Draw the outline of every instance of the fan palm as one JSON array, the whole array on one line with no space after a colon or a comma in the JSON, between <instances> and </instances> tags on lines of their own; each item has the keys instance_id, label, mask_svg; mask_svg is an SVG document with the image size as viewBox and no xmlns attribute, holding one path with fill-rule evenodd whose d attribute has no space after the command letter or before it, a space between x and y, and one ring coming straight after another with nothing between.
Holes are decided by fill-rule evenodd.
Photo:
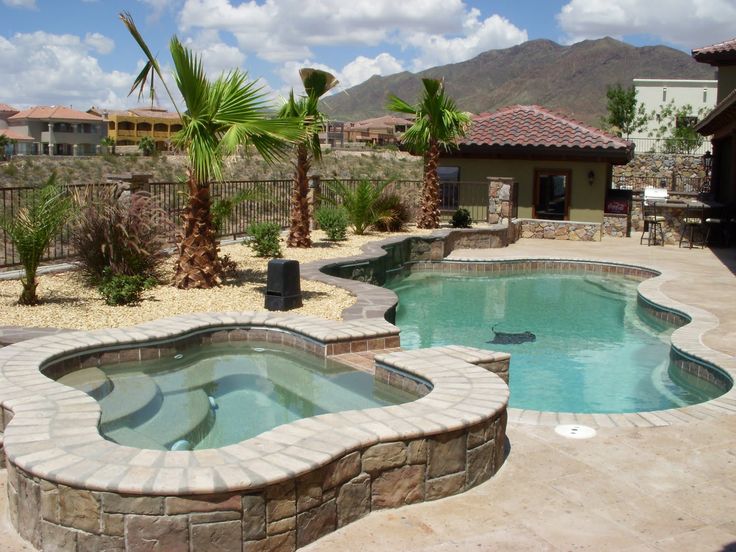
<instances>
[{"instance_id":1,"label":"fan palm","mask_svg":"<svg viewBox=\"0 0 736 552\"><path fill-rule=\"evenodd\" d=\"M154 75L160 80L182 120L182 128L173 138L174 145L187 151L189 166L187 181L189 201L183 215L183 224L178 247L178 258L175 268L174 284L180 288L211 288L221 282L222 268L211 214L210 181L221 178L224 157L235 152L238 146L248 144L253 146L268 163L284 155L286 142L295 142L304 138L305 133L301 120L293 118L269 118L271 106L262 90L241 71L236 69L212 81L207 78L200 58L182 44L176 36L171 39L169 47L174 66L174 78L186 109L181 112L162 75L159 65L137 29L130 15L124 12L120 17L147 58L147 62L131 88L131 93L138 88L140 98L148 82L153 89Z\"/></svg>"},{"instance_id":2,"label":"fan palm","mask_svg":"<svg viewBox=\"0 0 736 552\"><path fill-rule=\"evenodd\" d=\"M323 125L324 117L318 106L319 98L339 83L331 73L315 69L304 68L299 71L307 95L295 99L293 89L279 113L279 117L298 118L306 122L306 135L296 146L296 159L294 163L295 173L291 201L290 229L286 245L292 247L311 247L308 201L308 174L313 160L319 160L321 156L319 133Z\"/></svg>"},{"instance_id":3,"label":"fan palm","mask_svg":"<svg viewBox=\"0 0 736 552\"><path fill-rule=\"evenodd\" d=\"M422 78L424 92L420 102L416 105L412 105L390 93L386 109L415 116L415 122L402 136L401 141L414 153L424 155L424 180L421 204L421 211L416 225L420 228L437 228L439 224L439 185L437 169L441 148L446 150L456 145L457 138L463 136L470 122L470 115L457 109L454 100L445 95L443 81L436 79Z\"/></svg>"},{"instance_id":4,"label":"fan palm","mask_svg":"<svg viewBox=\"0 0 736 552\"><path fill-rule=\"evenodd\" d=\"M25 272L21 281L23 289L19 299L20 305L36 305L39 301L36 292L37 285L36 274L44 251L61 230L71 210L72 203L68 195L55 181L55 175L53 174L42 188L32 190L27 198L23 207L11 219L0 214L0 226L12 241L17 251Z\"/></svg>"}]
</instances>

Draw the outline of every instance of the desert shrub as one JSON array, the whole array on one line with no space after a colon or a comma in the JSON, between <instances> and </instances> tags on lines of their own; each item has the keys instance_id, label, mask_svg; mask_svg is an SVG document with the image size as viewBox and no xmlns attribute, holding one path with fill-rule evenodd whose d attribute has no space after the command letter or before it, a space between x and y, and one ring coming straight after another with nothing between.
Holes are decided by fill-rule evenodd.
<instances>
[{"instance_id":1,"label":"desert shrub","mask_svg":"<svg viewBox=\"0 0 736 552\"><path fill-rule=\"evenodd\" d=\"M472 218L469 211L465 208L458 208L452 216L451 224L453 228L470 228L472 224Z\"/></svg>"},{"instance_id":2,"label":"desert shrub","mask_svg":"<svg viewBox=\"0 0 736 552\"><path fill-rule=\"evenodd\" d=\"M140 302L143 291L151 288L156 285L156 280L139 275L113 274L110 269L106 269L102 280L98 286L98 290L107 304L112 306L129 305L135 304Z\"/></svg>"},{"instance_id":3,"label":"desert shrub","mask_svg":"<svg viewBox=\"0 0 736 552\"><path fill-rule=\"evenodd\" d=\"M252 238L246 243L255 251L257 257L280 257L282 254L280 242L280 234L281 228L277 223L269 222L251 224L248 229L248 233Z\"/></svg>"},{"instance_id":4,"label":"desert shrub","mask_svg":"<svg viewBox=\"0 0 736 552\"><path fill-rule=\"evenodd\" d=\"M367 180L361 180L353 189L338 181L326 184L339 198L338 202L344 207L348 215L348 220L356 235L363 235L368 228L387 215L387 211L378 211L378 203L388 182L374 183Z\"/></svg>"},{"instance_id":5,"label":"desert shrub","mask_svg":"<svg viewBox=\"0 0 736 552\"><path fill-rule=\"evenodd\" d=\"M327 205L321 207L316 211L315 216L317 222L321 228L327 235L328 239L333 241L342 240L346 238L348 223L348 215L345 209L340 206L331 206Z\"/></svg>"},{"instance_id":6,"label":"desert shrub","mask_svg":"<svg viewBox=\"0 0 736 552\"><path fill-rule=\"evenodd\" d=\"M152 138L147 136L143 136L138 143L138 148L141 153L146 156L150 156L154 154L156 150L156 145Z\"/></svg>"},{"instance_id":7,"label":"desert shrub","mask_svg":"<svg viewBox=\"0 0 736 552\"><path fill-rule=\"evenodd\" d=\"M113 187L98 188L90 186L77 194L77 202L80 207L79 216L71 232L71 242L76 252L76 259L83 277L88 284L97 286L110 275L139 276L161 280L161 262L166 255L165 249L169 242L172 226L165 212L155 199L145 192L137 192L124 199Z\"/></svg>"},{"instance_id":8,"label":"desert shrub","mask_svg":"<svg viewBox=\"0 0 736 552\"><path fill-rule=\"evenodd\" d=\"M383 214L382 218L377 219L373 226L376 230L383 232L397 232L403 230L406 225L409 221L411 216L408 208L399 195L395 194L384 194L378 200L375 207L376 211Z\"/></svg>"}]
</instances>

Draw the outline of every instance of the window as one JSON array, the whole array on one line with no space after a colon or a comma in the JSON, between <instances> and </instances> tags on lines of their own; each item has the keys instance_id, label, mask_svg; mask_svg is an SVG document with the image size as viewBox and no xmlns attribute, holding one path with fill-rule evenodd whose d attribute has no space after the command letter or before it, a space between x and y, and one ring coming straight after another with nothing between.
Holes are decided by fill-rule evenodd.
<instances>
[{"instance_id":1,"label":"window","mask_svg":"<svg viewBox=\"0 0 736 552\"><path fill-rule=\"evenodd\" d=\"M667 88L665 87L663 87L662 96L662 102L666 102L667 100Z\"/></svg>"},{"instance_id":2,"label":"window","mask_svg":"<svg viewBox=\"0 0 736 552\"><path fill-rule=\"evenodd\" d=\"M703 103L707 103L707 90L705 87L703 90L703 100L702 98Z\"/></svg>"},{"instance_id":3,"label":"window","mask_svg":"<svg viewBox=\"0 0 736 552\"><path fill-rule=\"evenodd\" d=\"M456 166L440 166L437 170L439 180L440 196L440 210L456 210L459 205L459 184L460 168Z\"/></svg>"},{"instance_id":4,"label":"window","mask_svg":"<svg viewBox=\"0 0 736 552\"><path fill-rule=\"evenodd\" d=\"M569 208L569 202L571 183L571 172L562 170L546 171L548 170L539 170L535 171L534 194L534 217L538 219L557 220L567 220Z\"/></svg>"}]
</instances>

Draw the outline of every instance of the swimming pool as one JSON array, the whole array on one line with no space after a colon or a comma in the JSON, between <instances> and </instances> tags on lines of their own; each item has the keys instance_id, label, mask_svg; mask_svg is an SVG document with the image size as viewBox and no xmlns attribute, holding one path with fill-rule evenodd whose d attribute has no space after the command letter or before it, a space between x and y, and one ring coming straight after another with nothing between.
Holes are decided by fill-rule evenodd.
<instances>
[{"instance_id":1,"label":"swimming pool","mask_svg":"<svg viewBox=\"0 0 736 552\"><path fill-rule=\"evenodd\" d=\"M105 391L96 393L101 409L100 432L108 439L118 444L156 450L197 450L220 447L246 440L278 426L300 419L327 413L392 405L416 400L418 396L375 379L373 375L327 358L297 352L293 349L274 343L253 341L246 343L209 344L169 354L166 358L129 362L72 372L57 380L85 391L100 389L99 380L110 382Z\"/></svg>"},{"instance_id":2,"label":"swimming pool","mask_svg":"<svg viewBox=\"0 0 736 552\"><path fill-rule=\"evenodd\" d=\"M709 400L724 393L723 387L701 379L686 377L672 359L670 337L674 327L649 315L638 305L636 290L639 280L604 274L570 274L532 271L484 275L444 272L416 272L392 280L385 285L400 297L395 322L401 329L402 347L413 348L450 344L466 345L511 353L510 388L510 407L535 410L587 413L619 413L674 408ZM497 332L535 336L535 340L521 343L488 343L494 339L494 327Z\"/></svg>"}]
</instances>

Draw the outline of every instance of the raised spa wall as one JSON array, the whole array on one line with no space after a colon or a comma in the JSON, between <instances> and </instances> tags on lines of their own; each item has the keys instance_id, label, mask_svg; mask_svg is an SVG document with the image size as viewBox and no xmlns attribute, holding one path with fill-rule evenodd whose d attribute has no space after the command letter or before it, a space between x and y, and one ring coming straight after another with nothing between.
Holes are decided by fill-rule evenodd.
<instances>
[{"instance_id":1,"label":"raised spa wall","mask_svg":"<svg viewBox=\"0 0 736 552\"><path fill-rule=\"evenodd\" d=\"M508 373L509 355L460 347L376 354L374 377L425 396L402 405L322 415L283 425L247 441L215 449L181 452L136 449L104 441L97 429L100 405L84 393L49 380L42 373L63 374L76 367L108 365L131 360L169 356L187 348L213 342L263 340L280 343L321 357L391 348L398 344L398 330L384 321L339 322L277 313L208 313L166 319L126 329L75 332L25 341L0 350L0 391L7 458L10 520L21 536L40 549L58 551L107 550L155 550L196 552L213 549L228 551L295 550L376 510L441 498L462 492L490 478L503 464L508 386L493 372Z\"/></svg>"}]
</instances>

